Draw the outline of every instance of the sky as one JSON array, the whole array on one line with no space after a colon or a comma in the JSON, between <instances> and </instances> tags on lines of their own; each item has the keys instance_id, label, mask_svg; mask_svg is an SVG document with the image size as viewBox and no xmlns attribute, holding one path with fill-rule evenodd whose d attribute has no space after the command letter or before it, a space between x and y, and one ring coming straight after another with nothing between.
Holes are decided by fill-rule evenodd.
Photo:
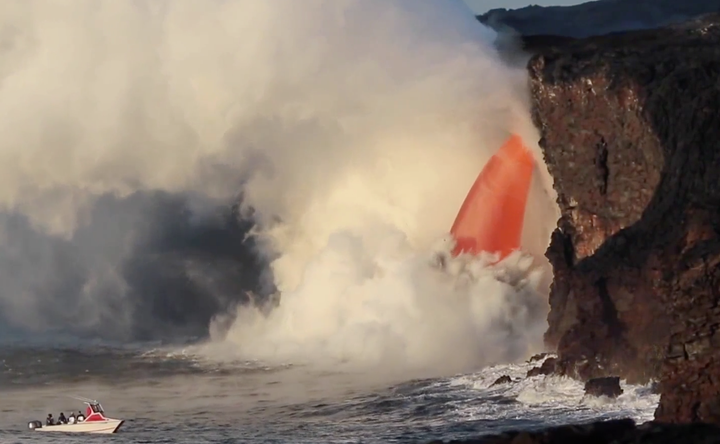
<instances>
[{"instance_id":1,"label":"sky","mask_svg":"<svg viewBox=\"0 0 720 444\"><path fill-rule=\"evenodd\" d=\"M583 3L590 0L464 0L476 13L483 13L495 8L504 8L511 9L523 7L533 4L544 6L568 6Z\"/></svg>"}]
</instances>

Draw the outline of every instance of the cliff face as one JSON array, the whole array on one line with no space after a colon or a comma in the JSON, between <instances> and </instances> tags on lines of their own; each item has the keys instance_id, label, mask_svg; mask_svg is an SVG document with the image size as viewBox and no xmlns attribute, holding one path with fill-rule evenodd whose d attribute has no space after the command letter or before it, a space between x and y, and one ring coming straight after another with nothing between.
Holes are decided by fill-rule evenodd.
<instances>
[{"instance_id":1,"label":"cliff face","mask_svg":"<svg viewBox=\"0 0 720 444\"><path fill-rule=\"evenodd\" d=\"M541 50L529 62L536 125L540 128L546 161L554 179L562 214L547 253L555 273L550 299L548 343L557 347L559 372L583 379L616 375L638 382L659 376L662 395L656 418L663 421L720 420L720 14L668 28L584 39Z\"/></svg>"}]
</instances>

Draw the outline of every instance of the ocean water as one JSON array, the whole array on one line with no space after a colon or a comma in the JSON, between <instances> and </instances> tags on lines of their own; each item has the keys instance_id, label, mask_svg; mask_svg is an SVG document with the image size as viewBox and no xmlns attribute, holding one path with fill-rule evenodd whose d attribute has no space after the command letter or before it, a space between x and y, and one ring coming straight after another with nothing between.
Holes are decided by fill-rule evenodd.
<instances>
[{"instance_id":1,"label":"ocean water","mask_svg":"<svg viewBox=\"0 0 720 444\"><path fill-rule=\"evenodd\" d=\"M213 362L182 349L138 345L133 347L87 346L76 348L6 347L0 350L0 443L48 442L71 443L89 442L86 435L47 436L27 428L27 422L34 419L43 421L47 413L69 412L83 407L70 396L94 397L102 402L108 416L127 420L115 436L92 436L91 442L136 443L261 443L284 442L330 443L421 442L436 438L451 439L520 428L533 428L562 423L629 417L641 422L651 419L658 400L649 387L623 384L624 393L615 400L583 396L582 384L570 379L551 376L525 377L526 371L541 362L491 366L475 372L427 379L414 379L381 384L368 383L369 375L360 373L318 371L309 366L265 366L258 362ZM511 376L513 383L493 386L493 382L502 375Z\"/></svg>"}]
</instances>

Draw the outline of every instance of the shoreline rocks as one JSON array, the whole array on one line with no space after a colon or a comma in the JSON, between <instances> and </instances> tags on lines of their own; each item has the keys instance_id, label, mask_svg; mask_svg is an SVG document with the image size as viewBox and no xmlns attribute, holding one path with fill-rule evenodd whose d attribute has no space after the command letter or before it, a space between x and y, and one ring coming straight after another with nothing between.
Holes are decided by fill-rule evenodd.
<instances>
[{"instance_id":1,"label":"shoreline rocks","mask_svg":"<svg viewBox=\"0 0 720 444\"><path fill-rule=\"evenodd\" d=\"M605 377L603 378L595 378L587 381L584 388L586 395L599 397L601 396L605 396L609 398L616 398L624 392L620 385L620 377Z\"/></svg>"},{"instance_id":2,"label":"shoreline rocks","mask_svg":"<svg viewBox=\"0 0 720 444\"><path fill-rule=\"evenodd\" d=\"M508 384L512 383L513 381L511 377L507 375L503 375L496 379L494 383L490 385L493 386Z\"/></svg>"},{"instance_id":3,"label":"shoreline rocks","mask_svg":"<svg viewBox=\"0 0 720 444\"><path fill-rule=\"evenodd\" d=\"M528 63L534 120L541 133L540 145L553 180L562 214L546 254L554 269L546 343L557 350L557 357L547 358L527 375L559 374L586 381L586 395L617 397L621 394L620 379L639 384L659 379L660 402L653 421L638 426L630 419L551 427L540 430L514 431L449 442L458 444L609 443L720 443L720 79L720 14L712 14L663 28L576 39L571 32L539 35L521 31L525 49L535 54ZM612 0L604 0L595 6L612 6ZM529 359L539 364L544 355Z\"/></svg>"},{"instance_id":4,"label":"shoreline rocks","mask_svg":"<svg viewBox=\"0 0 720 444\"><path fill-rule=\"evenodd\" d=\"M531 369L527 372L526 377L531 377L541 375L551 375L557 372L557 357L547 357L542 363L539 367L535 367Z\"/></svg>"}]
</instances>

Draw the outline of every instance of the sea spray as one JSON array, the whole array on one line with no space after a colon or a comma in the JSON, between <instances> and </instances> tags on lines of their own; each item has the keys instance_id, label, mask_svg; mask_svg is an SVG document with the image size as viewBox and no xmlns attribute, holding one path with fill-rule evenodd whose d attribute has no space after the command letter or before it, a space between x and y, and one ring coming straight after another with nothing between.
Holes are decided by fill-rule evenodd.
<instances>
[{"instance_id":1,"label":"sea spray","mask_svg":"<svg viewBox=\"0 0 720 444\"><path fill-rule=\"evenodd\" d=\"M430 265L463 199L479 170L511 131L520 134L537 155L537 130L531 125L525 70L507 67L493 47L494 32L478 23L462 1L294 0L125 1L78 0L67 4L29 0L0 4L0 114L0 177L2 290L0 296L1 318L17 328L75 330L121 338L162 334L170 327L199 323L217 313L229 313L232 322L210 326L237 354L264 359L344 362L348 366L378 363L438 370L516 359L540 342L544 310L527 309L527 322L516 322L510 341L504 319L522 308L526 293L543 300L548 274L542 256L557 214L542 161L528 210L524 246L544 274L519 287L494 278L502 265L480 272L463 287L458 276ZM278 307L258 314L237 295L278 290ZM248 246L247 228L232 228L231 217L252 212L256 244ZM238 214L217 210L236 203L242 197ZM71 305L72 313L56 309Z\"/></svg>"},{"instance_id":2,"label":"sea spray","mask_svg":"<svg viewBox=\"0 0 720 444\"><path fill-rule=\"evenodd\" d=\"M353 89L347 89L348 76L328 80L327 89L339 91L331 108L321 100L308 99L301 107L310 120L333 136L320 146L298 149L290 140L267 153L274 173L248 184L249 203L275 220L261 219L261 235L280 256L271 265L280 294L279 306L268 315L260 315L254 307L240 307L233 327L218 334L218 340L232 344L241 355L274 362L308 362L317 365L373 368L375 372L418 370L444 372L521 359L541 348L546 314L547 267L541 260L556 213L548 196L547 176L541 160L528 212L524 245L528 257L516 256L493 267L467 258L445 259L443 269L432 268L432 257L447 251L435 243L444 236L477 173L511 131L523 135L537 155L537 135L529 120L525 72L505 65L493 45L494 34L477 23L459 3L402 3L344 2L340 8L356 20L350 27L341 18L324 26L323 51L314 53L324 68L344 59L343 70L351 74ZM357 34L364 17L383 17L366 24L374 32ZM347 41L359 41L363 44L346 48ZM523 279L502 279L515 273ZM302 18L313 16L310 11L302 11ZM536 269L530 268L533 255Z\"/></svg>"}]
</instances>

